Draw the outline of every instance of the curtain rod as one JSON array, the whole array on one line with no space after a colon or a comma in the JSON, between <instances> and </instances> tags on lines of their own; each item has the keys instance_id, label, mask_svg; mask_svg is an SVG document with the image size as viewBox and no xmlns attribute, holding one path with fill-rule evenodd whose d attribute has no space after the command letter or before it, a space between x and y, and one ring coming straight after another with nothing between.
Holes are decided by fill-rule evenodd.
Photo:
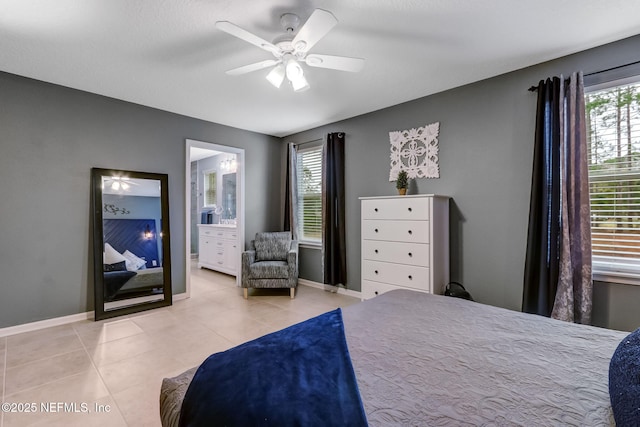
<instances>
[{"instance_id":1,"label":"curtain rod","mask_svg":"<svg viewBox=\"0 0 640 427\"><path fill-rule=\"evenodd\" d=\"M302 143L296 143L290 142L290 144L295 145L293 146L298 147L309 144L316 143L319 141L323 141L323 139L321 138L320 138L313 140L304 142Z\"/></svg>"},{"instance_id":2,"label":"curtain rod","mask_svg":"<svg viewBox=\"0 0 640 427\"><path fill-rule=\"evenodd\" d=\"M621 65L598 71L593 72L586 74L584 74L584 77L590 76L607 72L632 65L640 64L640 60L638 61L637 61ZM537 91L537 86L532 86L527 90L533 92Z\"/></svg>"}]
</instances>

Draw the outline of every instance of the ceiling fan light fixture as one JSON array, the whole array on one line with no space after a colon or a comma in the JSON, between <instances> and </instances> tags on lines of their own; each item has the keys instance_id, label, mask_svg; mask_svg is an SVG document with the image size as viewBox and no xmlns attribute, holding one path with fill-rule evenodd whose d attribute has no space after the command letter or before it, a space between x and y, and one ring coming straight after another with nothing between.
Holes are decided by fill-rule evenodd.
<instances>
[{"instance_id":1,"label":"ceiling fan light fixture","mask_svg":"<svg viewBox=\"0 0 640 427\"><path fill-rule=\"evenodd\" d=\"M280 64L275 67L267 74L266 78L271 84L277 88L279 88L284 80L285 76L285 68L283 64Z\"/></svg>"},{"instance_id":2,"label":"ceiling fan light fixture","mask_svg":"<svg viewBox=\"0 0 640 427\"><path fill-rule=\"evenodd\" d=\"M304 75L304 71L300 63L304 62L309 66L343 71L356 72L360 71L364 64L364 59L320 54L306 54L339 22L331 12L321 9L315 9L300 28L300 19L296 14L286 13L281 15L280 22L285 32L270 42L228 21L216 21L216 28L242 40L272 53L275 59L262 61L226 71L228 75L240 75L270 67L275 66L266 77L273 86L280 88L285 78L290 82L294 91L299 92L309 89L309 85Z\"/></svg>"},{"instance_id":3,"label":"ceiling fan light fixture","mask_svg":"<svg viewBox=\"0 0 640 427\"><path fill-rule=\"evenodd\" d=\"M300 76L292 80L290 80L292 85L293 90L296 92L302 92L308 90L310 87L305 77L301 74Z\"/></svg>"},{"instance_id":4,"label":"ceiling fan light fixture","mask_svg":"<svg viewBox=\"0 0 640 427\"><path fill-rule=\"evenodd\" d=\"M300 78L304 78L304 74L302 68L298 62L294 59L288 59L286 66L286 76L289 80L293 82L295 80Z\"/></svg>"}]
</instances>

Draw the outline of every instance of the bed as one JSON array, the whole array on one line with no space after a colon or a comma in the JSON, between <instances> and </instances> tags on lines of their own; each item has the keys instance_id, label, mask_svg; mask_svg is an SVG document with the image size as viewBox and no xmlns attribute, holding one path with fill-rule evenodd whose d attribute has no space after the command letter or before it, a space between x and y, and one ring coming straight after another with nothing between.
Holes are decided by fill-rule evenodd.
<instances>
[{"instance_id":1,"label":"bed","mask_svg":"<svg viewBox=\"0 0 640 427\"><path fill-rule=\"evenodd\" d=\"M140 296L155 294L163 294L163 279L164 275L162 267L152 267L152 268L133 271L126 270L122 271L104 271L104 301L108 302Z\"/></svg>"},{"instance_id":2,"label":"bed","mask_svg":"<svg viewBox=\"0 0 640 427\"><path fill-rule=\"evenodd\" d=\"M588 326L572 324L459 299L404 290L395 290L343 309L344 332L367 420L370 426L527 425L549 425L606 426L615 425L610 402L608 384L609 363L616 348L627 333ZM161 421L164 427L178 426L183 400L197 367L163 381L160 396Z\"/></svg>"},{"instance_id":3,"label":"bed","mask_svg":"<svg viewBox=\"0 0 640 427\"><path fill-rule=\"evenodd\" d=\"M103 222L105 260L104 269L104 302L109 302L141 296L163 293L163 270L159 247L161 241L157 238L156 225L156 220L152 218L141 219L107 218Z\"/></svg>"}]
</instances>

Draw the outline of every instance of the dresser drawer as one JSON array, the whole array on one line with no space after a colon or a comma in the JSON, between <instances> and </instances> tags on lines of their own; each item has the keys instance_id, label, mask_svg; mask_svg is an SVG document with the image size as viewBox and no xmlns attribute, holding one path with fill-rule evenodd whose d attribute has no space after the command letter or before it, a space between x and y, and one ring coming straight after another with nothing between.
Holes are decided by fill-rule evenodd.
<instances>
[{"instance_id":1,"label":"dresser drawer","mask_svg":"<svg viewBox=\"0 0 640 427\"><path fill-rule=\"evenodd\" d=\"M429 281L429 268L407 265L397 264L366 260L362 260L362 279L372 281L385 283L407 287L416 289L429 290L431 289Z\"/></svg>"},{"instance_id":2,"label":"dresser drawer","mask_svg":"<svg viewBox=\"0 0 640 427\"><path fill-rule=\"evenodd\" d=\"M429 266L429 245L422 243L410 243L372 240L362 240L362 255L363 259L413 265L427 267Z\"/></svg>"},{"instance_id":3,"label":"dresser drawer","mask_svg":"<svg viewBox=\"0 0 640 427\"><path fill-rule=\"evenodd\" d=\"M416 243L429 243L429 221L401 221L379 220L362 220L362 239L371 240L381 240Z\"/></svg>"},{"instance_id":4,"label":"dresser drawer","mask_svg":"<svg viewBox=\"0 0 640 427\"><path fill-rule=\"evenodd\" d=\"M202 236L220 238L224 238L225 234L225 230L207 227L208 228L202 227L200 227L199 235Z\"/></svg>"},{"instance_id":5,"label":"dresser drawer","mask_svg":"<svg viewBox=\"0 0 640 427\"><path fill-rule=\"evenodd\" d=\"M205 228L201 227L200 229L199 227L199 236L204 237L213 237L214 235L214 230L213 230L209 228Z\"/></svg>"},{"instance_id":6,"label":"dresser drawer","mask_svg":"<svg viewBox=\"0 0 640 427\"><path fill-rule=\"evenodd\" d=\"M388 284L384 283L362 280L361 298L362 300L369 299L389 291L399 289L406 289L406 288Z\"/></svg>"},{"instance_id":7,"label":"dresser drawer","mask_svg":"<svg viewBox=\"0 0 640 427\"><path fill-rule=\"evenodd\" d=\"M384 199L370 199L362 200L361 211L362 219L385 219L408 220L420 220L429 219L429 203L430 199L426 198L415 198L410 197L406 198Z\"/></svg>"}]
</instances>

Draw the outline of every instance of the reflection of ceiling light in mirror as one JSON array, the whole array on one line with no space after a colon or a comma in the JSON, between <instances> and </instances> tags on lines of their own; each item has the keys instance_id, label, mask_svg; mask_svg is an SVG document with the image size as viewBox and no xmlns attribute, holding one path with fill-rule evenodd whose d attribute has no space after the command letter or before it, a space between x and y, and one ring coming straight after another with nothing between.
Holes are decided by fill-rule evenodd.
<instances>
[{"instance_id":1,"label":"reflection of ceiling light in mirror","mask_svg":"<svg viewBox=\"0 0 640 427\"><path fill-rule=\"evenodd\" d=\"M111 185L110 186L113 191L118 191L122 190L125 191L129 190L131 186L130 184L131 182L128 177L122 177L114 176L107 179L105 180L107 181L111 181ZM103 190L104 188L104 180L103 182Z\"/></svg>"}]
</instances>

